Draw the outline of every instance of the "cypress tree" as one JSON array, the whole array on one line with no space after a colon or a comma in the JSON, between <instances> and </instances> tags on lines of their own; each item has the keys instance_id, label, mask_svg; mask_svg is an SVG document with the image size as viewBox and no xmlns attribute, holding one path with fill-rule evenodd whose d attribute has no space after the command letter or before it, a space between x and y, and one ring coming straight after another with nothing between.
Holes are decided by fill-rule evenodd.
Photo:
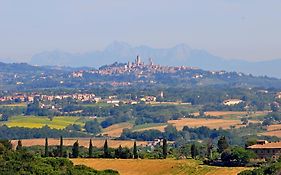
<instances>
[{"instance_id":1,"label":"cypress tree","mask_svg":"<svg viewBox=\"0 0 281 175\"><path fill-rule=\"evenodd\" d=\"M18 144L17 145L16 150L22 150L22 141L20 140L18 140Z\"/></svg>"},{"instance_id":2,"label":"cypress tree","mask_svg":"<svg viewBox=\"0 0 281 175\"><path fill-rule=\"evenodd\" d=\"M78 140L73 144L72 151L72 157L74 158L78 158L79 154L79 144Z\"/></svg>"},{"instance_id":3,"label":"cypress tree","mask_svg":"<svg viewBox=\"0 0 281 175\"><path fill-rule=\"evenodd\" d=\"M93 149L92 140L90 138L89 149L89 158L92 158L93 156Z\"/></svg>"},{"instance_id":4,"label":"cypress tree","mask_svg":"<svg viewBox=\"0 0 281 175\"><path fill-rule=\"evenodd\" d=\"M207 145L207 150L208 158L211 159L212 159L212 153L213 145L211 141L209 141Z\"/></svg>"},{"instance_id":5,"label":"cypress tree","mask_svg":"<svg viewBox=\"0 0 281 175\"><path fill-rule=\"evenodd\" d=\"M166 159L167 155L168 148L166 147L168 147L167 144L167 140L165 139L163 139L163 149L162 147L163 151L163 158Z\"/></svg>"},{"instance_id":6,"label":"cypress tree","mask_svg":"<svg viewBox=\"0 0 281 175\"><path fill-rule=\"evenodd\" d=\"M121 145L118 145L120 146L116 149L115 150L115 158L122 158L122 151L123 149Z\"/></svg>"},{"instance_id":7,"label":"cypress tree","mask_svg":"<svg viewBox=\"0 0 281 175\"><path fill-rule=\"evenodd\" d=\"M195 159L198 153L197 148L195 144L192 144L191 147L191 155L193 159Z\"/></svg>"},{"instance_id":8,"label":"cypress tree","mask_svg":"<svg viewBox=\"0 0 281 175\"><path fill-rule=\"evenodd\" d=\"M61 135L60 140L59 153L59 157L63 157L63 138Z\"/></svg>"},{"instance_id":9,"label":"cypress tree","mask_svg":"<svg viewBox=\"0 0 281 175\"><path fill-rule=\"evenodd\" d=\"M45 141L45 157L48 157L49 154L48 149L48 138L46 136Z\"/></svg>"},{"instance_id":10,"label":"cypress tree","mask_svg":"<svg viewBox=\"0 0 281 175\"><path fill-rule=\"evenodd\" d=\"M108 145L107 140L106 138L103 149L104 151L104 158L109 158L110 157Z\"/></svg>"},{"instance_id":11,"label":"cypress tree","mask_svg":"<svg viewBox=\"0 0 281 175\"><path fill-rule=\"evenodd\" d=\"M229 147L228 142L225 136L221 136L219 140L218 141L217 148L218 146L218 152L221 153L223 152Z\"/></svg>"},{"instance_id":12,"label":"cypress tree","mask_svg":"<svg viewBox=\"0 0 281 175\"><path fill-rule=\"evenodd\" d=\"M134 141L133 153L134 159L137 159L138 157L138 153L137 148L136 141Z\"/></svg>"}]
</instances>

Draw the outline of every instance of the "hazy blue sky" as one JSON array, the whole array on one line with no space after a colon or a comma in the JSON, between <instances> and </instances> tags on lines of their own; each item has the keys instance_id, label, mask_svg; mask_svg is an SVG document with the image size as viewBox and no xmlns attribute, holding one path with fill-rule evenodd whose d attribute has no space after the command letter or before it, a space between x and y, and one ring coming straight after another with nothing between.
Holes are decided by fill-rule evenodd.
<instances>
[{"instance_id":1,"label":"hazy blue sky","mask_svg":"<svg viewBox=\"0 0 281 175\"><path fill-rule=\"evenodd\" d=\"M233 58L255 60L281 58L281 0L75 0L0 0L0 58L5 58L9 57L26 59L38 52L57 49L73 53L78 52L84 52L102 49L107 45L116 40L127 42L134 46L145 44L156 48L166 47L170 47L179 43L185 43L194 48L204 49L216 55L228 58Z\"/></svg>"}]
</instances>

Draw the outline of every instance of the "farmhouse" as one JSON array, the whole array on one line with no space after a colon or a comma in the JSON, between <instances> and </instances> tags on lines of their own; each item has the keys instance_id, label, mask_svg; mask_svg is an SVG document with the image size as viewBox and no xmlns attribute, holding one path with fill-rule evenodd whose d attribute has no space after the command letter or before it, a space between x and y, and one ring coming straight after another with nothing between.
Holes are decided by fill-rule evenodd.
<instances>
[{"instance_id":1,"label":"farmhouse","mask_svg":"<svg viewBox=\"0 0 281 175\"><path fill-rule=\"evenodd\" d=\"M257 155L259 159L278 159L281 155L281 142L268 142L265 140L258 140L256 144L250 146L246 148L252 150L257 154Z\"/></svg>"},{"instance_id":2,"label":"farmhouse","mask_svg":"<svg viewBox=\"0 0 281 175\"><path fill-rule=\"evenodd\" d=\"M239 99L230 99L223 101L223 104L227 106L236 105L242 103L243 101Z\"/></svg>"}]
</instances>

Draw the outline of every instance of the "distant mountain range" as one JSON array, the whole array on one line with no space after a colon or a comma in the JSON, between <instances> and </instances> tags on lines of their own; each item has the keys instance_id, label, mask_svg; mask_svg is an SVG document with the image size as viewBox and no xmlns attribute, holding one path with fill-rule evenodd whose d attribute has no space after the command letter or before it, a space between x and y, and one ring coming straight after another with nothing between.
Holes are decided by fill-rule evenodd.
<instances>
[{"instance_id":1,"label":"distant mountain range","mask_svg":"<svg viewBox=\"0 0 281 175\"><path fill-rule=\"evenodd\" d=\"M281 59L272 60L268 61L252 62L241 60L234 60L225 59L221 57L213 55L204 50L194 49L191 48L185 44L180 44L172 48L158 49L142 45L144 46L133 47L126 43L122 42L114 42L101 51L94 51L89 53L73 54L56 50L57 51L42 52L34 55L29 63L35 65L48 65L55 66L53 65L76 67L81 67L85 66L98 68L103 65L110 64L115 61L122 62L134 61L134 60L138 54L144 62L148 62L148 58L152 58L155 64L178 66L183 65L197 67L207 70L219 70L234 71L246 73L250 73L254 75L265 75L267 76L281 78Z\"/></svg>"}]
</instances>

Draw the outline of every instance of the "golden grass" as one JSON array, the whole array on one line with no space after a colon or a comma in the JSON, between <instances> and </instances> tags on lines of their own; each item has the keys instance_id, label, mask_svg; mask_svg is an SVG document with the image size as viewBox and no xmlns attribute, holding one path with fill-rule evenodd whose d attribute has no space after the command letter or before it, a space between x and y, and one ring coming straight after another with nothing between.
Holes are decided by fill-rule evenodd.
<instances>
[{"instance_id":1,"label":"golden grass","mask_svg":"<svg viewBox=\"0 0 281 175\"><path fill-rule=\"evenodd\" d=\"M242 115L243 116L247 114L247 112L245 111L207 111L206 113L205 111L205 115L216 116L222 116L224 117L236 115L238 116ZM268 111L257 111L253 114L251 114L255 116L259 115L263 115L268 113ZM193 115L198 116L199 114L199 112L195 112L197 113L193 113Z\"/></svg>"},{"instance_id":2,"label":"golden grass","mask_svg":"<svg viewBox=\"0 0 281 175\"><path fill-rule=\"evenodd\" d=\"M180 130L185 126L192 127L196 127L205 126L212 129L217 128L228 129L231 127L229 126L234 126L239 127L243 126L239 120L234 120L216 119L201 119L183 118L185 119L176 120L172 120L168 121L168 123L173 124L179 130Z\"/></svg>"},{"instance_id":3,"label":"golden grass","mask_svg":"<svg viewBox=\"0 0 281 175\"><path fill-rule=\"evenodd\" d=\"M89 142L90 138L64 138L64 140L63 142L65 146L71 146L75 143L74 142L78 140L80 146L87 147L89 146ZM118 146L120 145L123 147L127 147L132 148L134 143L134 141L126 140L108 140L108 143L109 147L116 148L120 147ZM41 139L23 139L22 141L22 145L27 147L30 146L44 146L45 144L45 139L43 138L39 138ZM92 141L93 145L100 148L103 147L105 140L103 139L92 139ZM60 141L59 139L49 138L48 141L49 146L59 145ZM137 144L138 146L145 145L148 143L144 141L137 141ZM15 147L17 144L17 140L11 140L12 143Z\"/></svg>"},{"instance_id":4,"label":"golden grass","mask_svg":"<svg viewBox=\"0 0 281 175\"><path fill-rule=\"evenodd\" d=\"M248 168L237 167L233 168L221 167L217 167L204 165L200 165L201 162L189 159L190 160L176 160L172 159L160 160L154 160L144 159L140 160L128 159L72 159L75 165L82 164L93 168L98 170L111 169L116 170L122 175L174 175L172 174L179 175L211 175L235 175L240 172Z\"/></svg>"},{"instance_id":5,"label":"golden grass","mask_svg":"<svg viewBox=\"0 0 281 175\"><path fill-rule=\"evenodd\" d=\"M281 139L281 130L277 130L273 131L270 131L262 133L260 133L261 135L268 136L273 136L280 137Z\"/></svg>"},{"instance_id":6,"label":"golden grass","mask_svg":"<svg viewBox=\"0 0 281 175\"><path fill-rule=\"evenodd\" d=\"M115 124L104 129L103 133L101 134L106 135L112 137L120 137L120 136L122 133L123 129L127 128L131 129L133 126L133 124L131 123L126 122L124 123Z\"/></svg>"},{"instance_id":7,"label":"golden grass","mask_svg":"<svg viewBox=\"0 0 281 175\"><path fill-rule=\"evenodd\" d=\"M172 124L174 126L179 130L183 130L181 129L185 126L192 127L190 128L205 126L212 129L216 129L220 128L224 129L228 129L231 127L229 126L234 126L237 128L244 126L246 125L242 125L240 120L236 120L220 119L212 119L194 118L181 118L183 119L175 120L170 120L169 119L168 124ZM164 131L164 128L168 125L164 125L162 126L156 126L145 128L143 128L135 131L141 131L153 129ZM255 121L249 121L252 122L257 122Z\"/></svg>"},{"instance_id":8,"label":"golden grass","mask_svg":"<svg viewBox=\"0 0 281 175\"><path fill-rule=\"evenodd\" d=\"M267 131L281 130L281 124L273 124L275 125L271 125L267 127Z\"/></svg>"}]
</instances>

